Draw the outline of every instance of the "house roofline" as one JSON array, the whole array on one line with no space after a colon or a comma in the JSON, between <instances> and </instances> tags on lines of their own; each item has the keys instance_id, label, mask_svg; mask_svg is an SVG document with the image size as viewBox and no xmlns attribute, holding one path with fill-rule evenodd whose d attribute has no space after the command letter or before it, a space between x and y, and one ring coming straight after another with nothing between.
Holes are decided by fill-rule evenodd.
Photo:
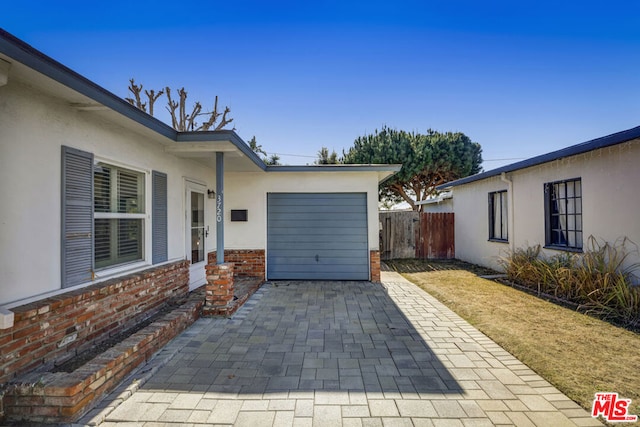
<instances>
[{"instance_id":1,"label":"house roofline","mask_svg":"<svg viewBox=\"0 0 640 427\"><path fill-rule=\"evenodd\" d=\"M336 171L338 170L347 172L354 171L388 172L398 172L401 168L402 165L394 164L332 164L330 165L271 165L267 166L267 171L290 172L321 172Z\"/></svg>"},{"instance_id":2,"label":"house roofline","mask_svg":"<svg viewBox=\"0 0 640 427\"><path fill-rule=\"evenodd\" d=\"M437 186L436 189L441 190L485 179L507 173L530 167L595 150L612 146L640 138L640 126L581 143L511 164L492 170L463 178Z\"/></svg>"},{"instance_id":3,"label":"house roofline","mask_svg":"<svg viewBox=\"0 0 640 427\"><path fill-rule=\"evenodd\" d=\"M266 167L266 172L352 172L376 172L379 174L386 174L385 176L379 177L379 184L383 183L400 171L402 165L396 164L332 164L330 165L270 165Z\"/></svg>"},{"instance_id":4,"label":"house roofline","mask_svg":"<svg viewBox=\"0 0 640 427\"><path fill-rule=\"evenodd\" d=\"M196 132L180 132L156 118L143 111L111 92L50 57L1 28L0 29L0 53L69 88L83 95L166 138L176 142L196 142L229 141L263 170L266 170L266 165L233 130L227 130Z\"/></svg>"},{"instance_id":5,"label":"house roofline","mask_svg":"<svg viewBox=\"0 0 640 427\"><path fill-rule=\"evenodd\" d=\"M263 161L235 131L231 130L218 130L216 131L204 131L182 132L177 132L176 142L195 142L228 141L234 144L234 146L246 156L250 158L261 170L266 171L268 166Z\"/></svg>"}]
</instances>

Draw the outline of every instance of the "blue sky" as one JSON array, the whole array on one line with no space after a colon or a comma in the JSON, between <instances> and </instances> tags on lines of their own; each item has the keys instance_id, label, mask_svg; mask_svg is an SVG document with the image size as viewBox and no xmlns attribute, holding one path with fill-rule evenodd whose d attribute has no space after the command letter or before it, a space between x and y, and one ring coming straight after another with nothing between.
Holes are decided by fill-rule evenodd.
<instances>
[{"instance_id":1,"label":"blue sky","mask_svg":"<svg viewBox=\"0 0 640 427\"><path fill-rule=\"evenodd\" d=\"M409 131L461 131L482 145L485 171L512 162L498 159L521 159L640 125L640 3L635 1L443 1L245 1L128 1L90 2L84 1L29 1L4 3L0 17L0 26L50 56L123 98L127 95L128 78L133 77L146 88L185 87L191 100L212 106L214 95L231 108L237 133L247 142L253 135L268 152L280 154L285 164L310 164L322 145L340 152L357 138L385 125Z\"/></svg>"}]
</instances>

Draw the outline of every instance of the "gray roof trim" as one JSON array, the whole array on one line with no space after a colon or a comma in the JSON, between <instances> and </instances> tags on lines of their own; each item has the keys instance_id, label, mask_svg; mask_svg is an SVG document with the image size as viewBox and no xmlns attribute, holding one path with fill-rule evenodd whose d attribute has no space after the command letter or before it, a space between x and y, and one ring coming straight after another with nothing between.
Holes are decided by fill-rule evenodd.
<instances>
[{"instance_id":1,"label":"gray roof trim","mask_svg":"<svg viewBox=\"0 0 640 427\"><path fill-rule=\"evenodd\" d=\"M441 190L481 180L522 169L530 167L599 149L619 144L640 138L640 126L602 137L591 140L555 151L534 157L492 170L456 180L437 186L436 189Z\"/></svg>"},{"instance_id":2,"label":"gray roof trim","mask_svg":"<svg viewBox=\"0 0 640 427\"><path fill-rule=\"evenodd\" d=\"M401 165L324 165L302 166L267 166L233 130L227 130L196 132L178 132L170 126L130 104L118 96L41 52L4 30L0 27L0 53L42 74L116 112L175 142L204 142L229 141L264 171L271 172L300 172L359 171L391 172L396 173L400 170Z\"/></svg>"},{"instance_id":3,"label":"gray roof trim","mask_svg":"<svg viewBox=\"0 0 640 427\"><path fill-rule=\"evenodd\" d=\"M176 140L178 142L198 142L221 141L231 141L243 154L249 158L259 167L264 171L267 170L267 167L260 157L239 137L235 131L231 130L218 130L216 131L179 132L178 132Z\"/></svg>"},{"instance_id":4,"label":"gray roof trim","mask_svg":"<svg viewBox=\"0 0 640 427\"><path fill-rule=\"evenodd\" d=\"M266 166L266 172L351 172L373 172L382 173L386 172L390 174L382 178L379 177L378 185L382 184L388 180L401 170L402 165L398 164L389 164L385 165L379 164L340 164L336 165L296 165L290 166L286 165Z\"/></svg>"},{"instance_id":5,"label":"gray roof trim","mask_svg":"<svg viewBox=\"0 0 640 427\"><path fill-rule=\"evenodd\" d=\"M373 164L340 164L338 165L271 165L266 167L267 172L338 172L336 171L345 172L396 172L400 171L402 165L394 164L385 165Z\"/></svg>"},{"instance_id":6,"label":"gray roof trim","mask_svg":"<svg viewBox=\"0 0 640 427\"><path fill-rule=\"evenodd\" d=\"M41 52L0 28L0 52L44 75L88 97L168 138L175 140L177 131L159 120L131 105L126 101Z\"/></svg>"},{"instance_id":7,"label":"gray roof trim","mask_svg":"<svg viewBox=\"0 0 640 427\"><path fill-rule=\"evenodd\" d=\"M267 169L265 164L234 131L230 130L199 132L178 132L170 126L139 109L121 98L41 52L11 34L0 28L0 53L5 55L91 99L169 139L178 142L230 141L244 154L263 170Z\"/></svg>"}]
</instances>

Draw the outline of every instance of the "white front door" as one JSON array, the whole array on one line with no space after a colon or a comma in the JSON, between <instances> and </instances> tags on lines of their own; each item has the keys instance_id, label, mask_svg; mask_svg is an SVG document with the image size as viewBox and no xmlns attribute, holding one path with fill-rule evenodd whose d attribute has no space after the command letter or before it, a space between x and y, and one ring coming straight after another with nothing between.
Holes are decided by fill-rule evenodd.
<instances>
[{"instance_id":1,"label":"white front door","mask_svg":"<svg viewBox=\"0 0 640 427\"><path fill-rule=\"evenodd\" d=\"M205 246L206 229L205 226L205 193L206 189L203 185L187 181L186 186L186 248L187 258L190 262L190 270L189 289L192 290L204 284L206 280L205 277L205 269L207 253Z\"/></svg>"}]
</instances>

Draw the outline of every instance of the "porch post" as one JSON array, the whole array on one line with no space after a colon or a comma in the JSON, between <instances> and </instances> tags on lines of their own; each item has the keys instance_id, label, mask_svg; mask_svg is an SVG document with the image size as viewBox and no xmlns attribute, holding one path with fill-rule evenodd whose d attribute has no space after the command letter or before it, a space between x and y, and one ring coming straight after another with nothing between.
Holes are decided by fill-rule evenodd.
<instances>
[{"instance_id":1,"label":"porch post","mask_svg":"<svg viewBox=\"0 0 640 427\"><path fill-rule=\"evenodd\" d=\"M221 264L224 263L224 152L216 152L216 246L217 264Z\"/></svg>"}]
</instances>

